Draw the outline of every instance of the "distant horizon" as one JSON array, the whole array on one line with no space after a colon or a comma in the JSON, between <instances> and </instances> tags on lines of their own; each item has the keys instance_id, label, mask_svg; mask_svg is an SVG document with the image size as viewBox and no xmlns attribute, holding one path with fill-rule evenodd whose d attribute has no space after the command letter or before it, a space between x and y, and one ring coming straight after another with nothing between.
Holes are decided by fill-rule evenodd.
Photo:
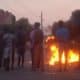
<instances>
[{"instance_id":1,"label":"distant horizon","mask_svg":"<svg viewBox=\"0 0 80 80\"><path fill-rule=\"evenodd\" d=\"M64 0L1 0L0 3L0 8L4 10L8 10L8 11L13 13L16 17L18 19L22 17L25 17L29 19L30 23L35 23L33 22L39 21L40 23L40 19L41 11L43 11L43 20L44 26L48 25L52 25L52 23L59 20L63 20L65 21L69 19L71 15L72 11L77 10L75 9L80 9L80 1L78 0L66 0L68 1Z\"/></svg>"}]
</instances>

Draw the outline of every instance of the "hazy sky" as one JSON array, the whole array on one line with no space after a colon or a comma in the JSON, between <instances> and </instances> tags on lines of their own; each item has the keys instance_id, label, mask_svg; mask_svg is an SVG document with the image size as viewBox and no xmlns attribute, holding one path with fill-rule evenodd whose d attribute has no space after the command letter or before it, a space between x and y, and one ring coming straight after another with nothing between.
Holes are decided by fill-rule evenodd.
<instances>
[{"instance_id":1,"label":"hazy sky","mask_svg":"<svg viewBox=\"0 0 80 80\"><path fill-rule=\"evenodd\" d=\"M51 24L55 21L59 20L60 19L66 20L69 19L70 16L72 11L76 9L79 9L80 7L80 0L0 0L0 8L3 9L8 10L14 13L17 18L17 19L24 16L24 17L28 17L31 23L32 23L38 20L39 22L40 20L40 13L42 9L43 12L44 17L43 15L44 18L44 25L47 24Z\"/></svg>"}]
</instances>

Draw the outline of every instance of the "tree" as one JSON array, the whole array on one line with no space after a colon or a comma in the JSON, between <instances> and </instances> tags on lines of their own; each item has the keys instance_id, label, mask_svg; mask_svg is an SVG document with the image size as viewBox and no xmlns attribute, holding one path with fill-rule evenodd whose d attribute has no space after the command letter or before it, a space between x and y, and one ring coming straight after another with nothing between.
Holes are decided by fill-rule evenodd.
<instances>
[{"instance_id":1,"label":"tree","mask_svg":"<svg viewBox=\"0 0 80 80\"><path fill-rule=\"evenodd\" d=\"M80 32L80 10L76 10L72 12L72 16L70 18L71 23L72 25L71 24L73 31L74 35L74 39L79 40L80 40L79 36Z\"/></svg>"},{"instance_id":2,"label":"tree","mask_svg":"<svg viewBox=\"0 0 80 80\"><path fill-rule=\"evenodd\" d=\"M18 31L19 27L22 27L23 31L25 31L28 39L29 37L30 31L32 30L32 26L27 18L20 18L16 23L16 28Z\"/></svg>"},{"instance_id":3,"label":"tree","mask_svg":"<svg viewBox=\"0 0 80 80\"><path fill-rule=\"evenodd\" d=\"M79 26L80 26L80 10L76 10L72 12L71 21L72 21L74 25Z\"/></svg>"},{"instance_id":4,"label":"tree","mask_svg":"<svg viewBox=\"0 0 80 80\"><path fill-rule=\"evenodd\" d=\"M73 31L74 35L74 38L76 42L77 44L78 42L77 46L79 47L76 47L80 50L80 10L76 10L72 12L71 21L73 29L74 33ZM80 52L79 53L79 62L80 60ZM80 66L80 61L79 63L79 68Z\"/></svg>"},{"instance_id":5,"label":"tree","mask_svg":"<svg viewBox=\"0 0 80 80\"><path fill-rule=\"evenodd\" d=\"M20 18L16 23L18 27L21 26L22 26L24 30L28 30L32 27L31 26L28 19L26 18Z\"/></svg>"}]
</instances>

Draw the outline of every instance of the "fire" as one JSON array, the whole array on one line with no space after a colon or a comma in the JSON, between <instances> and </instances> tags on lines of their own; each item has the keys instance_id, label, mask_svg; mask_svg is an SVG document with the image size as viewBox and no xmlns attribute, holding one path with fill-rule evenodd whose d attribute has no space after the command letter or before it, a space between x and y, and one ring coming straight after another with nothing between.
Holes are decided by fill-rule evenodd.
<instances>
[{"instance_id":1,"label":"fire","mask_svg":"<svg viewBox=\"0 0 80 80\"><path fill-rule=\"evenodd\" d=\"M68 59L68 63L78 62L79 60L79 55L76 51L76 54L74 51L70 50L69 52Z\"/></svg>"},{"instance_id":2,"label":"fire","mask_svg":"<svg viewBox=\"0 0 80 80\"><path fill-rule=\"evenodd\" d=\"M47 42L52 39L53 40L56 38L53 36L51 36L47 38L46 41Z\"/></svg>"},{"instance_id":3,"label":"fire","mask_svg":"<svg viewBox=\"0 0 80 80\"><path fill-rule=\"evenodd\" d=\"M46 42L48 45L50 49L50 54L51 52L50 56L49 63L48 61L49 65L54 65L59 62L59 47L58 49L57 44L54 44L54 45L51 43L49 46L48 42L50 42L50 40L56 40L55 39L55 37L53 36L48 36L48 39L47 37ZM79 62L79 53L78 52L74 52L71 48L70 50L69 48L68 55L67 59L68 63L72 63ZM61 57L61 60L62 64L65 64L66 59L65 52L64 50ZM55 41L52 41L53 42ZM52 44L53 45L51 45L51 44Z\"/></svg>"},{"instance_id":4,"label":"fire","mask_svg":"<svg viewBox=\"0 0 80 80\"><path fill-rule=\"evenodd\" d=\"M63 52L61 61L62 61L63 64L65 64L65 53Z\"/></svg>"},{"instance_id":5,"label":"fire","mask_svg":"<svg viewBox=\"0 0 80 80\"><path fill-rule=\"evenodd\" d=\"M54 45L53 44L50 48L52 54L49 62L49 65L55 65L56 62L59 62L59 52L58 48ZM68 55L68 63L80 62L79 61L79 54L78 53L73 51L74 50L69 50ZM63 65L64 63L65 65L65 59L66 61L65 57L66 59L65 54L65 52L63 51L61 59Z\"/></svg>"},{"instance_id":6,"label":"fire","mask_svg":"<svg viewBox=\"0 0 80 80\"><path fill-rule=\"evenodd\" d=\"M49 62L50 65L55 65L55 63L59 61L59 59L58 48L55 46L51 46L50 48L52 53L53 53Z\"/></svg>"}]
</instances>

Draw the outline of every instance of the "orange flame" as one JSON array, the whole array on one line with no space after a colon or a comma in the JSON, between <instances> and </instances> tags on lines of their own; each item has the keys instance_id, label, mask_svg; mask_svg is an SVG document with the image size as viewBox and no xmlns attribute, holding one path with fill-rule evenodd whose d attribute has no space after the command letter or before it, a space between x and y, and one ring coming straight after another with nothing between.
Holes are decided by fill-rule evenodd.
<instances>
[{"instance_id":1,"label":"orange flame","mask_svg":"<svg viewBox=\"0 0 80 80\"><path fill-rule=\"evenodd\" d=\"M54 65L55 63L59 61L59 59L58 48L55 46L51 46L50 48L52 53L53 53L49 62L50 65Z\"/></svg>"},{"instance_id":2,"label":"orange flame","mask_svg":"<svg viewBox=\"0 0 80 80\"><path fill-rule=\"evenodd\" d=\"M62 61L63 64L65 64L65 53L63 52L61 61Z\"/></svg>"},{"instance_id":3,"label":"orange flame","mask_svg":"<svg viewBox=\"0 0 80 80\"><path fill-rule=\"evenodd\" d=\"M49 62L49 65L55 65L56 62L59 62L59 52L58 48L54 45L53 44L50 48L50 49L52 53L52 55ZM69 50L68 55L68 63L80 62L79 61L79 54L74 52L73 50ZM65 52L62 53L62 59L61 57L62 64L65 64L65 60L66 56L65 58Z\"/></svg>"},{"instance_id":4,"label":"orange flame","mask_svg":"<svg viewBox=\"0 0 80 80\"><path fill-rule=\"evenodd\" d=\"M75 51L70 50L69 52L68 59L68 63L78 62L79 60L79 54L74 52Z\"/></svg>"},{"instance_id":5,"label":"orange flame","mask_svg":"<svg viewBox=\"0 0 80 80\"><path fill-rule=\"evenodd\" d=\"M53 36L51 36L47 38L46 41L47 42L52 39L53 40L56 38Z\"/></svg>"}]
</instances>

